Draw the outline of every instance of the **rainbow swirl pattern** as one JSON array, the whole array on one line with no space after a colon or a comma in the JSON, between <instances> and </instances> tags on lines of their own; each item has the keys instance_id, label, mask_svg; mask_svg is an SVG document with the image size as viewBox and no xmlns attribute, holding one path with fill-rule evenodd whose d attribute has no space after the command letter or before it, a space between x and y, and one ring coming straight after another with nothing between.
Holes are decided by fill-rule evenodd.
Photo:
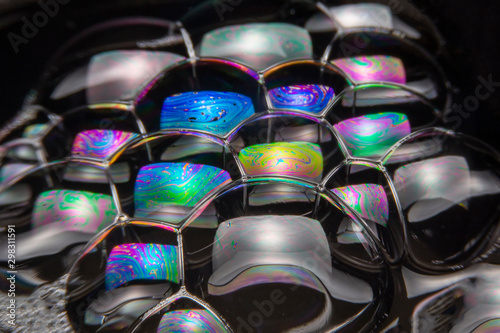
<instances>
[{"instance_id":1,"label":"rainbow swirl pattern","mask_svg":"<svg viewBox=\"0 0 500 333\"><path fill-rule=\"evenodd\" d=\"M41 227L53 223L58 223L63 230L79 231L89 233L96 233L102 230L109 225L112 224L117 213L112 197L108 195L84 191L64 190L52 190L41 193L35 202L32 217L32 224L33 228Z\"/></svg>"},{"instance_id":2,"label":"rainbow swirl pattern","mask_svg":"<svg viewBox=\"0 0 500 333\"><path fill-rule=\"evenodd\" d=\"M262 175L283 175L310 178L311 179L317 179L321 177L323 170L323 157L320 145L307 142L273 142L275 143L260 144L247 147L242 150L239 154L239 158L246 173L253 176Z\"/></svg>"},{"instance_id":3,"label":"rainbow swirl pattern","mask_svg":"<svg viewBox=\"0 0 500 333\"><path fill-rule=\"evenodd\" d=\"M399 140L411 133L410 124L406 115L399 113L376 113L349 119L338 123L333 127L338 131L351 155L357 157L373 157L382 155L394 144Z\"/></svg>"},{"instance_id":4,"label":"rainbow swirl pattern","mask_svg":"<svg viewBox=\"0 0 500 333\"><path fill-rule=\"evenodd\" d=\"M130 243L123 244L113 247L108 258L105 273L105 290L109 291L119 287L126 283L136 280L153 280L168 281L178 283L179 279L178 256L178 250L176 246L157 244Z\"/></svg>"},{"instance_id":5,"label":"rainbow swirl pattern","mask_svg":"<svg viewBox=\"0 0 500 333\"><path fill-rule=\"evenodd\" d=\"M135 133L113 130L109 130L95 129L93 130L87 130L77 134L74 140L72 148L72 155L77 156L97 158L103 159L109 156L131 140L139 136Z\"/></svg>"},{"instance_id":6,"label":"rainbow swirl pattern","mask_svg":"<svg viewBox=\"0 0 500 333\"><path fill-rule=\"evenodd\" d=\"M333 60L332 63L340 68L349 76L351 80L360 83L378 82L380 81L401 84L406 84L406 75L403 63L399 58L389 56L377 55L372 56L362 56Z\"/></svg>"},{"instance_id":7,"label":"rainbow swirl pattern","mask_svg":"<svg viewBox=\"0 0 500 333\"><path fill-rule=\"evenodd\" d=\"M140 217L145 217L149 216L153 213L161 211L164 207L175 206L194 207L202 198L232 181L227 172L218 168L212 166L186 163L156 163L141 168L137 177L134 194L135 206L135 216Z\"/></svg>"},{"instance_id":8,"label":"rainbow swirl pattern","mask_svg":"<svg viewBox=\"0 0 500 333\"><path fill-rule=\"evenodd\" d=\"M273 108L282 109L289 109L306 111L314 113L319 113L323 111L329 103L335 96L335 94L332 88L325 85L307 84L305 85L294 85L276 88L269 90L269 94Z\"/></svg>"},{"instance_id":9,"label":"rainbow swirl pattern","mask_svg":"<svg viewBox=\"0 0 500 333\"><path fill-rule=\"evenodd\" d=\"M383 187L375 184L361 184L359 185L355 185L336 188L332 190L335 194L344 200L347 204L364 218L377 223L387 228L387 223L389 215L388 199Z\"/></svg>"},{"instance_id":10,"label":"rainbow swirl pattern","mask_svg":"<svg viewBox=\"0 0 500 333\"><path fill-rule=\"evenodd\" d=\"M204 91L198 92L188 92L174 95L166 98L162 108L160 124L161 129L188 129L206 131L212 134L219 135L225 135L238 124L255 113L252 101L249 97L234 93L228 92Z\"/></svg>"},{"instance_id":11,"label":"rainbow swirl pattern","mask_svg":"<svg viewBox=\"0 0 500 333\"><path fill-rule=\"evenodd\" d=\"M261 70L283 61L304 58L308 58L312 57L312 43L308 31L295 25L283 23L252 23L242 25L222 27L205 34L201 43L201 48L200 52L202 57L220 57L240 62L247 65L256 70Z\"/></svg>"},{"instance_id":12,"label":"rainbow swirl pattern","mask_svg":"<svg viewBox=\"0 0 500 333\"><path fill-rule=\"evenodd\" d=\"M179 310L168 312L164 314L157 329L157 333L185 332L202 333L220 333L227 332L227 330L210 311L204 310L193 309L191 310Z\"/></svg>"}]
</instances>

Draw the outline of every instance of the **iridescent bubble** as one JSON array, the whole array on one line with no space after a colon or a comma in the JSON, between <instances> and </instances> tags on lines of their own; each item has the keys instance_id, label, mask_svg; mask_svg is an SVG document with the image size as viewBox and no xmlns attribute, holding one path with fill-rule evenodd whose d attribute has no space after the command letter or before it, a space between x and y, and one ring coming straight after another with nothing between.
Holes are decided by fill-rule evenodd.
<instances>
[{"instance_id":1,"label":"iridescent bubble","mask_svg":"<svg viewBox=\"0 0 500 333\"><path fill-rule=\"evenodd\" d=\"M85 191L65 190L50 190L40 194L34 205L32 216L32 227L36 228L55 223L63 230L71 230L80 231L88 233L95 233L100 231L112 223L117 213L112 197L109 195L89 192Z\"/></svg>"},{"instance_id":2,"label":"iridescent bubble","mask_svg":"<svg viewBox=\"0 0 500 333\"><path fill-rule=\"evenodd\" d=\"M187 212L184 208L189 208L193 207L203 198L231 182L231 178L227 172L218 168L211 166L186 163L159 163L141 167L136 182L134 195L135 209L135 216L153 218L173 223L180 222Z\"/></svg>"},{"instance_id":3,"label":"iridescent bubble","mask_svg":"<svg viewBox=\"0 0 500 333\"><path fill-rule=\"evenodd\" d=\"M258 175L270 175L275 174L309 178L316 180L321 178L323 170L323 156L319 145L307 142L275 142L267 144L260 144L247 147L240 151L239 158L246 173L253 176Z\"/></svg>"},{"instance_id":4,"label":"iridescent bubble","mask_svg":"<svg viewBox=\"0 0 500 333\"><path fill-rule=\"evenodd\" d=\"M227 330L212 313L206 310L193 309L189 310L177 310L165 313L162 318L158 326L157 333L182 332L205 333L205 332L212 333L225 333Z\"/></svg>"},{"instance_id":5,"label":"iridescent bubble","mask_svg":"<svg viewBox=\"0 0 500 333\"><path fill-rule=\"evenodd\" d=\"M332 88L327 86L314 84L307 84L305 85L295 85L276 88L269 90L269 94L273 108L281 109L279 108L306 111L314 113L318 113L322 112L335 96L335 94Z\"/></svg>"},{"instance_id":6,"label":"iridescent bubble","mask_svg":"<svg viewBox=\"0 0 500 333\"><path fill-rule=\"evenodd\" d=\"M229 92L202 91L198 92L190 92L182 93L168 97L164 101L161 113L161 129L191 129L207 131L212 134L221 135L225 135L240 123L255 113L254 107L251 99L243 95Z\"/></svg>"},{"instance_id":7,"label":"iridescent bubble","mask_svg":"<svg viewBox=\"0 0 500 333\"><path fill-rule=\"evenodd\" d=\"M377 114L371 114L345 120L335 125L334 128L338 131L345 143L347 148L352 156L361 157L375 157L384 154L391 146L411 132L410 124L406 115L399 113L379 113Z\"/></svg>"},{"instance_id":8,"label":"iridescent bubble","mask_svg":"<svg viewBox=\"0 0 500 333\"><path fill-rule=\"evenodd\" d=\"M371 56L360 56L348 58L332 60L332 64L336 65L348 75L350 79L358 83L383 82L402 84L406 84L406 77L405 70L402 60L391 56L377 55Z\"/></svg>"},{"instance_id":9,"label":"iridescent bubble","mask_svg":"<svg viewBox=\"0 0 500 333\"><path fill-rule=\"evenodd\" d=\"M90 157L103 159L108 157L122 147L131 140L139 136L139 134L114 130L106 130L97 129L93 130L89 130L78 133L74 140L72 148L71 154L75 156Z\"/></svg>"},{"instance_id":10,"label":"iridescent bubble","mask_svg":"<svg viewBox=\"0 0 500 333\"><path fill-rule=\"evenodd\" d=\"M129 243L115 246L111 251L107 261L105 276L105 285L106 291L110 291L134 280L147 280L179 282L178 251L176 246L157 244Z\"/></svg>"},{"instance_id":11,"label":"iridescent bubble","mask_svg":"<svg viewBox=\"0 0 500 333\"><path fill-rule=\"evenodd\" d=\"M283 61L304 58L308 58L312 57L312 45L310 36L306 30L297 26L285 23L253 23L251 24L237 25L219 28L208 33L203 37L200 50L201 56L206 57L221 57L241 62L256 70L261 70Z\"/></svg>"},{"instance_id":12,"label":"iridescent bubble","mask_svg":"<svg viewBox=\"0 0 500 333\"><path fill-rule=\"evenodd\" d=\"M389 173L410 233L409 242L410 253L418 265L435 269L449 269L455 265L465 266L468 261L486 248L492 240L481 236L494 232L498 226L498 204L500 197L499 161L496 153L479 141L460 134L447 132L441 129L429 129L408 137L393 151L384 158L384 164Z\"/></svg>"}]
</instances>

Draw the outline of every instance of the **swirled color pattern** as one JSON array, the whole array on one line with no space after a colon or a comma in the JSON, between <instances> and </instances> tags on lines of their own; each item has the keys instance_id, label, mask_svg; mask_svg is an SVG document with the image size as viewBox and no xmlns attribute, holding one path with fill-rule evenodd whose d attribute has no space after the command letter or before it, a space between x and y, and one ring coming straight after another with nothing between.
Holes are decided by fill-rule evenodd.
<instances>
[{"instance_id":1,"label":"swirled color pattern","mask_svg":"<svg viewBox=\"0 0 500 333\"><path fill-rule=\"evenodd\" d=\"M362 184L356 185L335 188L332 191L341 198L362 217L370 221L376 222L385 227L387 226L387 222L389 215L388 199L383 187L375 184Z\"/></svg>"},{"instance_id":2,"label":"swirled color pattern","mask_svg":"<svg viewBox=\"0 0 500 333\"><path fill-rule=\"evenodd\" d=\"M332 63L340 68L349 76L351 80L358 83L381 82L379 81L401 84L406 84L406 75L403 63L399 58L381 55L375 55L371 56L360 56L333 60Z\"/></svg>"},{"instance_id":3,"label":"swirled color pattern","mask_svg":"<svg viewBox=\"0 0 500 333\"><path fill-rule=\"evenodd\" d=\"M192 207L198 203L204 197L221 187L229 183L232 180L227 172L218 168L212 166L186 163L156 163L141 168L136 181L134 194L135 204L135 216L140 217L150 217L160 213L165 209L173 209L176 207Z\"/></svg>"},{"instance_id":4,"label":"swirled color pattern","mask_svg":"<svg viewBox=\"0 0 500 333\"><path fill-rule=\"evenodd\" d=\"M112 197L108 195L84 191L66 190L50 190L40 194L35 203L32 215L32 225L34 229L51 223L59 223L64 230L69 230L80 231L88 233L95 233L101 231L108 225L112 224L117 213Z\"/></svg>"},{"instance_id":5,"label":"swirled color pattern","mask_svg":"<svg viewBox=\"0 0 500 333\"><path fill-rule=\"evenodd\" d=\"M157 333L183 332L202 333L224 333L228 331L213 314L206 310L193 309L191 310L179 310L168 312L164 314L157 329Z\"/></svg>"},{"instance_id":6,"label":"swirled color pattern","mask_svg":"<svg viewBox=\"0 0 500 333\"><path fill-rule=\"evenodd\" d=\"M276 142L272 143L255 145L244 148L239 154L239 158L246 173L253 176L262 175L285 175L317 179L321 177L323 169L323 156L319 145L307 142Z\"/></svg>"},{"instance_id":7,"label":"swirled color pattern","mask_svg":"<svg viewBox=\"0 0 500 333\"><path fill-rule=\"evenodd\" d=\"M334 126L342 138L347 148L352 156L361 157L372 157L379 156L385 153L387 149L411 132L410 124L406 115L399 113L377 113L353 118L340 122Z\"/></svg>"},{"instance_id":8,"label":"swirled color pattern","mask_svg":"<svg viewBox=\"0 0 500 333\"><path fill-rule=\"evenodd\" d=\"M176 246L159 244L131 243L115 246L111 251L107 261L105 273L105 287L107 291L117 288L126 283L136 280L154 280L167 281L179 283L178 250Z\"/></svg>"},{"instance_id":9,"label":"swirled color pattern","mask_svg":"<svg viewBox=\"0 0 500 333\"><path fill-rule=\"evenodd\" d=\"M295 25L284 23L252 23L249 24L229 26L216 29L204 35L201 45L200 56L209 57L219 57L241 62L256 70L261 70L283 61L304 58L308 58L312 57L312 43L308 31Z\"/></svg>"},{"instance_id":10,"label":"swirled color pattern","mask_svg":"<svg viewBox=\"0 0 500 333\"><path fill-rule=\"evenodd\" d=\"M331 100L335 97L334 90L330 87L322 85L310 84L305 85L295 85L276 88L269 90L269 94L273 108L282 109L290 109L306 111L314 113L319 113L323 111Z\"/></svg>"},{"instance_id":11,"label":"swirled color pattern","mask_svg":"<svg viewBox=\"0 0 500 333\"><path fill-rule=\"evenodd\" d=\"M107 157L111 154L115 152L121 147L134 138L138 137L138 134L134 133L115 130L108 130L96 129L94 130L88 130L78 133L74 140L72 150L72 155L87 157L100 158L102 159Z\"/></svg>"},{"instance_id":12,"label":"swirled color pattern","mask_svg":"<svg viewBox=\"0 0 500 333\"><path fill-rule=\"evenodd\" d=\"M212 134L221 135L225 135L242 121L246 119L255 113L251 99L243 95L230 92L202 91L198 92L188 92L174 95L166 98L163 105L161 115L161 129L186 129L207 131Z\"/></svg>"}]
</instances>

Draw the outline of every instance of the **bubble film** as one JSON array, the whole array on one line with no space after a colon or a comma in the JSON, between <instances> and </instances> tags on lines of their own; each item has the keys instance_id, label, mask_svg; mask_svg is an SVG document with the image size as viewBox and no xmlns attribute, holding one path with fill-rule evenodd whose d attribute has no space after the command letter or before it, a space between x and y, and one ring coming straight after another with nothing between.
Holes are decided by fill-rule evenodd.
<instances>
[{"instance_id":1,"label":"bubble film","mask_svg":"<svg viewBox=\"0 0 500 333\"><path fill-rule=\"evenodd\" d=\"M86 157L90 157L103 159L110 156L114 152L125 145L126 143L139 136L137 135L139 134L114 130L102 130L89 130L78 133L74 140L72 150L72 155Z\"/></svg>"},{"instance_id":2,"label":"bubble film","mask_svg":"<svg viewBox=\"0 0 500 333\"><path fill-rule=\"evenodd\" d=\"M206 131L212 134L219 135L225 135L241 122L255 113L251 99L243 95L227 92L201 91L182 93L166 98L163 104L161 116L161 129L189 129Z\"/></svg>"},{"instance_id":3,"label":"bubble film","mask_svg":"<svg viewBox=\"0 0 500 333\"><path fill-rule=\"evenodd\" d=\"M448 156L419 162L411 163L397 170L394 177L394 183L404 209L411 207L408 216L409 222L416 222L423 221L457 204L467 207L469 198L476 196L496 194L500 192L500 182L498 178L487 172L471 171L465 158L461 156ZM418 179L418 182L408 182L409 177Z\"/></svg>"},{"instance_id":4,"label":"bubble film","mask_svg":"<svg viewBox=\"0 0 500 333\"><path fill-rule=\"evenodd\" d=\"M321 148L316 144L305 142L274 142L276 143L254 145L243 149L239 154L239 158L247 175L264 175L277 174L317 179L321 177L323 169L323 158Z\"/></svg>"},{"instance_id":5,"label":"bubble film","mask_svg":"<svg viewBox=\"0 0 500 333\"><path fill-rule=\"evenodd\" d=\"M341 198L362 217L368 220L376 222L385 227L387 227L387 223L389 215L388 201L387 196L382 186L374 184L363 184L359 185L355 185L336 188L331 191Z\"/></svg>"},{"instance_id":6,"label":"bubble film","mask_svg":"<svg viewBox=\"0 0 500 333\"><path fill-rule=\"evenodd\" d=\"M389 148L399 140L411 133L409 121L406 115L399 113L379 113L348 119L333 126L338 131L352 156L363 157L373 157L381 155Z\"/></svg>"},{"instance_id":7,"label":"bubble film","mask_svg":"<svg viewBox=\"0 0 500 333\"><path fill-rule=\"evenodd\" d=\"M108 258L106 266L105 283L106 291L110 291L134 280L163 280L178 283L179 279L178 258L178 247L158 244L129 243L116 246L112 249Z\"/></svg>"},{"instance_id":8,"label":"bubble film","mask_svg":"<svg viewBox=\"0 0 500 333\"><path fill-rule=\"evenodd\" d=\"M201 45L200 54L205 57L221 57L240 62L256 70L262 70L282 61L304 58L312 56L312 48L310 36L306 30L297 26L284 23L254 23L235 26L230 26L217 29L206 34L203 38Z\"/></svg>"},{"instance_id":9,"label":"bubble film","mask_svg":"<svg viewBox=\"0 0 500 333\"><path fill-rule=\"evenodd\" d=\"M199 332L220 333L227 332L226 328L207 310L194 310L178 310L165 313L162 318L158 327L157 333L178 332Z\"/></svg>"},{"instance_id":10,"label":"bubble film","mask_svg":"<svg viewBox=\"0 0 500 333\"><path fill-rule=\"evenodd\" d=\"M139 173L136 181L134 195L135 209L135 216L154 218L162 220L175 219L175 207L193 207L203 198L218 189L228 184L232 180L226 171L207 165L201 165L186 163L158 163L142 167Z\"/></svg>"},{"instance_id":11,"label":"bubble film","mask_svg":"<svg viewBox=\"0 0 500 333\"><path fill-rule=\"evenodd\" d=\"M273 108L280 109L288 109L305 111L315 113L321 113L336 95L331 87L320 85L307 84L309 85L295 85L276 88L269 90L269 94Z\"/></svg>"},{"instance_id":12,"label":"bubble film","mask_svg":"<svg viewBox=\"0 0 500 333\"><path fill-rule=\"evenodd\" d=\"M89 233L95 233L100 231L113 222L117 212L112 199L109 195L88 192L84 191L64 190L51 190L40 194L34 205L32 220L32 226L35 228L44 226L53 223L57 223L61 229L79 231Z\"/></svg>"},{"instance_id":13,"label":"bubble film","mask_svg":"<svg viewBox=\"0 0 500 333\"><path fill-rule=\"evenodd\" d=\"M331 62L344 71L349 77L349 78L357 83L384 82L402 84L406 84L406 77L404 65L401 59L395 57L380 55L375 55L373 56L360 56L342 59L337 59Z\"/></svg>"}]
</instances>

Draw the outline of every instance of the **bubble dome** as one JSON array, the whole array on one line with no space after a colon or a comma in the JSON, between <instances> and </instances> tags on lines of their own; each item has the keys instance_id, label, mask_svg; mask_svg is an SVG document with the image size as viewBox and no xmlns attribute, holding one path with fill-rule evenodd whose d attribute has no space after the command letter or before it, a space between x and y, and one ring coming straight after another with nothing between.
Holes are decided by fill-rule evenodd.
<instances>
[{"instance_id":1,"label":"bubble dome","mask_svg":"<svg viewBox=\"0 0 500 333\"><path fill-rule=\"evenodd\" d=\"M54 52L38 85L29 93L20 113L0 131L0 266L1 278L0 307L13 310L0 319L0 330L7 332L388 332L493 332L500 329L499 267L500 197L500 155L485 142L445 127L452 100L451 85L438 59L445 46L433 25L383 2L357 1L322 2L308 1L209 1L200 3L175 21L137 17L102 22L73 37Z\"/></svg>"}]
</instances>

